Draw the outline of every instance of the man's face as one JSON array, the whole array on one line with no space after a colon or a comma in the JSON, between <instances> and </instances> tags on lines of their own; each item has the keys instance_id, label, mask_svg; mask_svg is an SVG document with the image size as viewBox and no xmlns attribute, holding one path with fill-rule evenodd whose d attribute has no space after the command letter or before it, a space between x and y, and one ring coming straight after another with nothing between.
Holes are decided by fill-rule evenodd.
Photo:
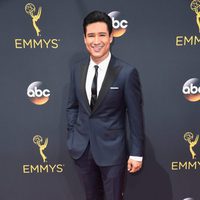
<instances>
[{"instance_id":1,"label":"man's face","mask_svg":"<svg viewBox=\"0 0 200 200\"><path fill-rule=\"evenodd\" d=\"M110 45L112 42L113 38L112 33L110 36L107 26L107 24L103 22L94 22L96 23L88 24L86 27L86 34L84 37L84 41L87 49L90 55L94 62L98 64L99 63L103 61L108 55L110 50Z\"/></svg>"}]
</instances>

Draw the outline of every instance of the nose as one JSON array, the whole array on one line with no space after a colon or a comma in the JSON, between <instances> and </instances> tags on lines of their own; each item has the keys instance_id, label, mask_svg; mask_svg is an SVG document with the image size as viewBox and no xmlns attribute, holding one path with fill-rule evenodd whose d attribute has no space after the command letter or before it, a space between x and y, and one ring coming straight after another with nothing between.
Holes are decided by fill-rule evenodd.
<instances>
[{"instance_id":1,"label":"nose","mask_svg":"<svg viewBox=\"0 0 200 200\"><path fill-rule=\"evenodd\" d=\"M94 44L99 44L100 43L100 39L98 35L96 35L94 39Z\"/></svg>"}]
</instances>

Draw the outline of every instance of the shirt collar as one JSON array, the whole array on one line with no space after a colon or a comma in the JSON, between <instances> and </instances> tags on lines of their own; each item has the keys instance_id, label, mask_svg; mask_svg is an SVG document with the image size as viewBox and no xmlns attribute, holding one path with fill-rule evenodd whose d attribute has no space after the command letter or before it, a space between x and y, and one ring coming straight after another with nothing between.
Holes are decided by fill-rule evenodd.
<instances>
[{"instance_id":1,"label":"shirt collar","mask_svg":"<svg viewBox=\"0 0 200 200\"><path fill-rule=\"evenodd\" d=\"M111 54L109 51L108 57L102 61L102 62L98 64L100 70L103 69L105 69L105 66L107 68L111 58ZM90 60L89 67L93 67L93 66L97 65L92 59L90 56Z\"/></svg>"}]
</instances>

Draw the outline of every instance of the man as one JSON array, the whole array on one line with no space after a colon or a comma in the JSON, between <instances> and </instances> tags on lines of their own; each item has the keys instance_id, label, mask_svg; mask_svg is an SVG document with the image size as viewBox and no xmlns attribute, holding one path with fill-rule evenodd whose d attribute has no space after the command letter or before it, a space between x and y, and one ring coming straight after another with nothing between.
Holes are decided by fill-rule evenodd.
<instances>
[{"instance_id":1,"label":"man","mask_svg":"<svg viewBox=\"0 0 200 200\"><path fill-rule=\"evenodd\" d=\"M142 98L139 79L136 69L110 54L110 46L113 40L112 31L112 22L109 16L105 13L98 11L93 11L86 16L83 22L84 36L84 42L91 58L80 61L72 70L70 91L67 106L68 135L67 142L68 148L71 155L75 162L79 174L85 190L87 200L123 200L124 179L126 168L131 173L137 172L142 167L143 145L144 136L143 129L142 102ZM128 116L130 139L129 151L127 156L128 145L126 141L126 116Z\"/></svg>"}]
</instances>

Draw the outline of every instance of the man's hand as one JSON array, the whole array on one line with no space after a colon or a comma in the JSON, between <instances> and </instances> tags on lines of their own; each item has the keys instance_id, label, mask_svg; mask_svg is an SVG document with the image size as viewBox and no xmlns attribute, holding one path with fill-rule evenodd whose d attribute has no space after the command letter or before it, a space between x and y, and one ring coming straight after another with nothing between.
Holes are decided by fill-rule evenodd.
<instances>
[{"instance_id":1,"label":"man's hand","mask_svg":"<svg viewBox=\"0 0 200 200\"><path fill-rule=\"evenodd\" d=\"M142 166L142 162L134 160L129 158L127 164L128 171L131 173L135 173L135 172L139 171Z\"/></svg>"}]
</instances>

